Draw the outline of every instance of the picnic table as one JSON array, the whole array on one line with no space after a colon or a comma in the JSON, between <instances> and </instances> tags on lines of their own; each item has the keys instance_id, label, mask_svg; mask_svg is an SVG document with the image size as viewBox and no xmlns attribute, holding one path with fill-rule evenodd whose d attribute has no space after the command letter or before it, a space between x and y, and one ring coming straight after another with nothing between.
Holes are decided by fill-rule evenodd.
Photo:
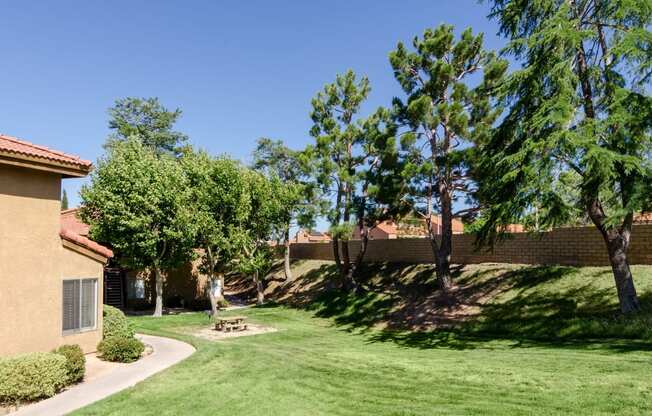
<instances>
[{"instance_id":1,"label":"picnic table","mask_svg":"<svg viewBox=\"0 0 652 416\"><path fill-rule=\"evenodd\" d=\"M245 321L247 317L239 316L233 316L229 317L217 317L215 320L215 329L219 331L224 331L228 332L236 330L241 331L247 329L247 325Z\"/></svg>"}]
</instances>

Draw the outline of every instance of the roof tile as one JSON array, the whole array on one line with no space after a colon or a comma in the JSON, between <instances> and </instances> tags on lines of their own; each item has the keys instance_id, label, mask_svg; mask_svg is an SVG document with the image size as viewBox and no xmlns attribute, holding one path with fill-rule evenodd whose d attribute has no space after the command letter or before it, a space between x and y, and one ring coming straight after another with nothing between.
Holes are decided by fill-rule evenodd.
<instances>
[{"instance_id":1,"label":"roof tile","mask_svg":"<svg viewBox=\"0 0 652 416\"><path fill-rule=\"evenodd\" d=\"M10 153L47 160L70 165L80 168L89 169L93 165L90 161L81 159L77 156L67 154L63 152L51 149L22 140L11 136L5 135L0 133L0 152Z\"/></svg>"},{"instance_id":2,"label":"roof tile","mask_svg":"<svg viewBox=\"0 0 652 416\"><path fill-rule=\"evenodd\" d=\"M72 209L61 211L61 224L60 237L66 240L81 246L89 250L108 258L113 257L113 252L108 248L92 240L87 237L89 228L89 226L80 220L77 215L78 211L77 207Z\"/></svg>"}]
</instances>

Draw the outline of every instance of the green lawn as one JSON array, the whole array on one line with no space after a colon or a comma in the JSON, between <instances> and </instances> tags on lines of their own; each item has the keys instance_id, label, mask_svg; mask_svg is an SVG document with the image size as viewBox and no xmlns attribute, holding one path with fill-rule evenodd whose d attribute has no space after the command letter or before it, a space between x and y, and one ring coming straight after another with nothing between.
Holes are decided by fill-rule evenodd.
<instances>
[{"instance_id":1,"label":"green lawn","mask_svg":"<svg viewBox=\"0 0 652 416\"><path fill-rule=\"evenodd\" d=\"M251 321L279 328L278 332L213 342L186 335L190 331L209 325L203 312L158 318L144 317L131 318L140 332L174 337L194 344L198 351L186 361L134 387L75 413L81 415L304 415L511 415L518 414L631 415L652 413L652 267L634 267L637 285L645 311L634 319L618 318L615 292L608 268L527 267L503 265L470 266L456 272L457 298L475 307L476 316L450 328L424 331L407 330L425 319L444 312L433 290L432 270L425 266L368 266L364 283L368 291L354 295L335 291L323 292L322 283L334 273L330 264L317 262L299 265L294 298L302 300L295 307L271 306L236 311L247 315Z\"/></svg>"},{"instance_id":2,"label":"green lawn","mask_svg":"<svg viewBox=\"0 0 652 416\"><path fill-rule=\"evenodd\" d=\"M374 339L374 331L350 331L334 325L332 320L316 318L309 312L278 307L248 309L245 313L252 321L277 326L280 332L215 342L180 336L178 332L190 327L206 325L206 318L202 313L158 318L143 317L134 319L139 331L176 337L193 343L199 351L184 362L130 389L75 413L82 415L171 415L186 414L209 415L357 415L512 414L648 414L652 409L652 354L648 345L612 341L561 345L538 344L501 340L459 340L418 348Z\"/></svg>"}]
</instances>

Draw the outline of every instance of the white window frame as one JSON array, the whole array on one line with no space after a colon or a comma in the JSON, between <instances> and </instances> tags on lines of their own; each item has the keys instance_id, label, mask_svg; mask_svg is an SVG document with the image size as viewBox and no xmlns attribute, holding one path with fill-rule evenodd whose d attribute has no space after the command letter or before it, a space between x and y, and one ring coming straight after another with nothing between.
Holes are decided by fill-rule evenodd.
<instances>
[{"instance_id":1,"label":"white window frame","mask_svg":"<svg viewBox=\"0 0 652 416\"><path fill-rule=\"evenodd\" d=\"M70 335L82 333L97 330L98 320L98 278L64 278L62 281L62 306L63 304L63 286L65 281L79 281L79 328L68 329L64 330L63 327L63 307L61 315L62 317L62 322L61 326L63 335ZM82 304L83 288L82 281L93 281L94 285L94 297L93 326L87 327L81 327L82 317Z\"/></svg>"}]
</instances>

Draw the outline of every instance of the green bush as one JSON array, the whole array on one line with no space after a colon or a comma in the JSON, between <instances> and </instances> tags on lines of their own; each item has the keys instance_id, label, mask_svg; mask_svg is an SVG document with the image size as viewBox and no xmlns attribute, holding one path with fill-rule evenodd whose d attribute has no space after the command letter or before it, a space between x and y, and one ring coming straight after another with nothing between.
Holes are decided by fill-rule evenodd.
<instances>
[{"instance_id":1,"label":"green bush","mask_svg":"<svg viewBox=\"0 0 652 416\"><path fill-rule=\"evenodd\" d=\"M101 358L108 361L121 362L126 363L136 361L140 356L144 350L144 344L136 338L113 337L111 338L106 338L99 343L97 348Z\"/></svg>"},{"instance_id":2,"label":"green bush","mask_svg":"<svg viewBox=\"0 0 652 416\"><path fill-rule=\"evenodd\" d=\"M222 309L227 307L230 306L229 302L224 298L222 298L217 301L217 307Z\"/></svg>"},{"instance_id":3,"label":"green bush","mask_svg":"<svg viewBox=\"0 0 652 416\"><path fill-rule=\"evenodd\" d=\"M85 364L86 362L84 354L80 346L75 344L76 345L64 345L54 350L53 352L61 355L66 358L66 366L68 378L68 384L77 383L83 379L85 372Z\"/></svg>"},{"instance_id":4,"label":"green bush","mask_svg":"<svg viewBox=\"0 0 652 416\"><path fill-rule=\"evenodd\" d=\"M30 401L53 396L68 383L67 362L65 357L59 354L38 352L19 355L0 359L0 403L13 403L25 401Z\"/></svg>"},{"instance_id":5,"label":"green bush","mask_svg":"<svg viewBox=\"0 0 652 416\"><path fill-rule=\"evenodd\" d=\"M107 305L103 305L103 338L112 338L116 337L121 338L133 338L135 332L131 324L122 311L114 307Z\"/></svg>"}]
</instances>

